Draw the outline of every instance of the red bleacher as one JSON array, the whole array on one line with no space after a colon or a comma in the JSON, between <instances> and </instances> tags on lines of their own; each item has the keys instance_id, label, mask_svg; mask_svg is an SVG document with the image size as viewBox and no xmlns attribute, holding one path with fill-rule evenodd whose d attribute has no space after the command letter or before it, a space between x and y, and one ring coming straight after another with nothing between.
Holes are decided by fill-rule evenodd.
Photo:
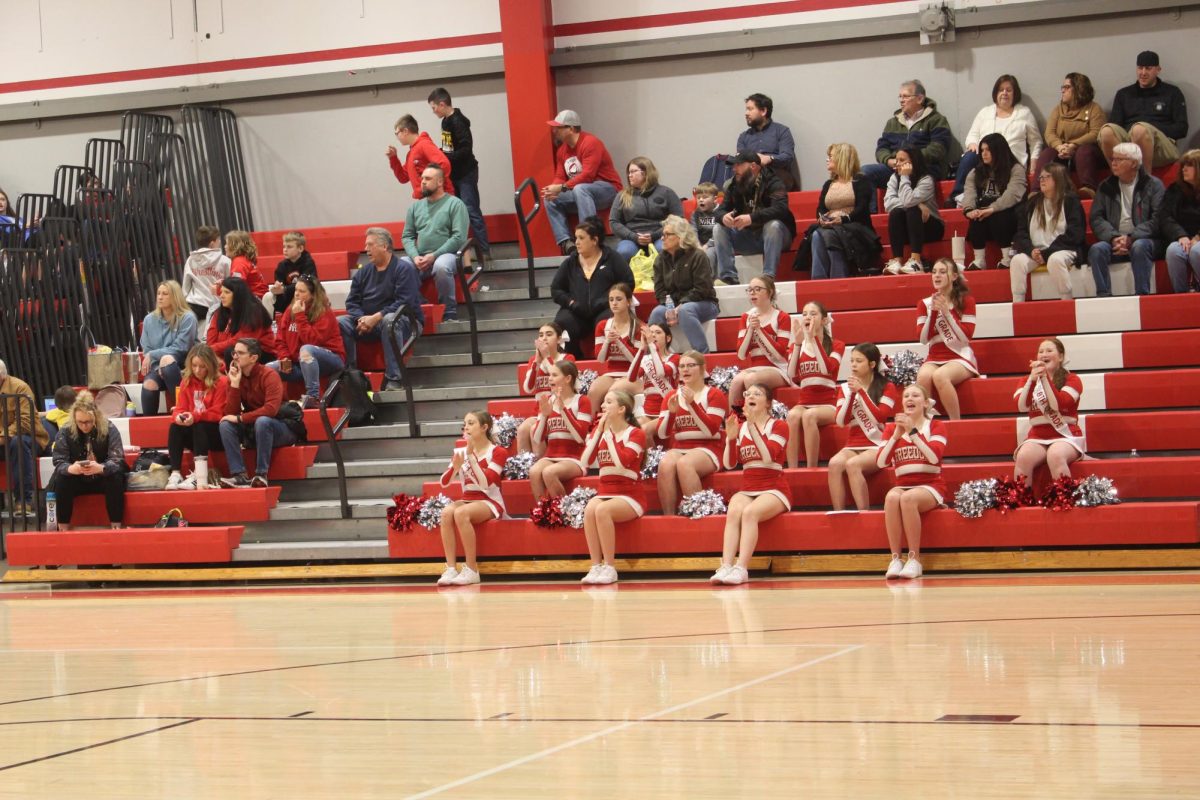
<instances>
[{"instance_id":1,"label":"red bleacher","mask_svg":"<svg viewBox=\"0 0 1200 800\"><path fill-rule=\"evenodd\" d=\"M64 532L14 532L7 537L9 566L53 566L72 565L220 563L231 561L233 552L240 544L245 526L230 526L163 528L128 528L117 530L79 530Z\"/></svg>"}]
</instances>

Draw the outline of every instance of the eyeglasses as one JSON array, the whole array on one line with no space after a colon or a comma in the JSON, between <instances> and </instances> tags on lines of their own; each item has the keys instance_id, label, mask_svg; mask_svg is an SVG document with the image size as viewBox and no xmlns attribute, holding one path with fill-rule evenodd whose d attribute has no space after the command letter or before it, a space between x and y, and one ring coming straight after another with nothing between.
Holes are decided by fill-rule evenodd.
<instances>
[{"instance_id":1,"label":"eyeglasses","mask_svg":"<svg viewBox=\"0 0 1200 800\"><path fill-rule=\"evenodd\" d=\"M678 234L671 231L664 231L661 238L673 237L678 238Z\"/></svg>"},{"instance_id":2,"label":"eyeglasses","mask_svg":"<svg viewBox=\"0 0 1200 800\"><path fill-rule=\"evenodd\" d=\"M248 351L240 351L234 350L232 355L239 357L245 357L250 355Z\"/></svg>"},{"instance_id":3,"label":"eyeglasses","mask_svg":"<svg viewBox=\"0 0 1200 800\"><path fill-rule=\"evenodd\" d=\"M1038 177L1038 181L1052 180L1053 176L1046 174L1040 174Z\"/></svg>"},{"instance_id":4,"label":"eyeglasses","mask_svg":"<svg viewBox=\"0 0 1200 800\"><path fill-rule=\"evenodd\" d=\"M753 294L767 291L766 287L754 286L750 286L746 289L747 294Z\"/></svg>"}]
</instances>

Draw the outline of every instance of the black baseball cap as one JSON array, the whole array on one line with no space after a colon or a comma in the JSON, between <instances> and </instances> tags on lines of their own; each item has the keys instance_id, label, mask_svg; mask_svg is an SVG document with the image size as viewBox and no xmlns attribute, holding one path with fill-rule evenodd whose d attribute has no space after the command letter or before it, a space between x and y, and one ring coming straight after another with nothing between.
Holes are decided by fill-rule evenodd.
<instances>
[{"instance_id":1,"label":"black baseball cap","mask_svg":"<svg viewBox=\"0 0 1200 800\"><path fill-rule=\"evenodd\" d=\"M738 164L757 164L761 162L758 155L755 151L749 150L741 150L737 154L727 157L725 164L731 166Z\"/></svg>"}]
</instances>

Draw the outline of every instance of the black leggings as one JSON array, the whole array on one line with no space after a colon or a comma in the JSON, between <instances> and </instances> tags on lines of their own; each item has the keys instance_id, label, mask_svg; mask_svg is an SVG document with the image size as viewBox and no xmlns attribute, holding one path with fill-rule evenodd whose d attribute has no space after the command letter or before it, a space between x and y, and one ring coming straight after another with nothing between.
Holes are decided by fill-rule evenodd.
<instances>
[{"instance_id":1,"label":"black leggings","mask_svg":"<svg viewBox=\"0 0 1200 800\"><path fill-rule=\"evenodd\" d=\"M1002 247L1007 247L1011 246L1018 224L1015 207L996 211L986 219L980 220L969 220L966 237L973 249L980 250L984 248L988 241L994 241Z\"/></svg>"},{"instance_id":2,"label":"black leggings","mask_svg":"<svg viewBox=\"0 0 1200 800\"><path fill-rule=\"evenodd\" d=\"M183 450L190 448L195 456L207 456L213 446L220 445L219 426L218 422L195 422L191 427L174 423L170 425L168 439L168 448L170 468L174 471L180 471L182 467Z\"/></svg>"},{"instance_id":3,"label":"black leggings","mask_svg":"<svg viewBox=\"0 0 1200 800\"><path fill-rule=\"evenodd\" d=\"M907 208L896 208L889 213L888 220L889 240L893 257L901 258L905 247L909 247L913 255L921 255L925 243L929 241L940 241L944 231L944 226L940 218L932 215L923 222L920 205Z\"/></svg>"},{"instance_id":4,"label":"black leggings","mask_svg":"<svg viewBox=\"0 0 1200 800\"><path fill-rule=\"evenodd\" d=\"M122 470L115 473L98 476L58 475L55 480L55 488L57 519L61 524L70 524L73 516L73 505L76 497L88 494L104 494L106 507L110 523L123 523L125 507L126 475Z\"/></svg>"},{"instance_id":5,"label":"black leggings","mask_svg":"<svg viewBox=\"0 0 1200 800\"><path fill-rule=\"evenodd\" d=\"M595 328L599 321L611 317L611 311L607 310L597 316L589 318L580 317L568 309L560 308L554 321L563 327L565 333L569 334L569 340L565 345L565 351L579 359L583 358L581 346L585 340L595 340Z\"/></svg>"}]
</instances>

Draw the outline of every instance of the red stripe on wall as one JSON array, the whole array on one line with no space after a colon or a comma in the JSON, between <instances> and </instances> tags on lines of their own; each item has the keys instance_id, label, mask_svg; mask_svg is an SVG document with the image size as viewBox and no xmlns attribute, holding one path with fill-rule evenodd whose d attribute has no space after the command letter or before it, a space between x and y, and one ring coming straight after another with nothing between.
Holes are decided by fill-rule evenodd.
<instances>
[{"instance_id":1,"label":"red stripe on wall","mask_svg":"<svg viewBox=\"0 0 1200 800\"><path fill-rule=\"evenodd\" d=\"M706 22L723 21L856 7L894 5L904 0L784 0L779 2L649 15L556 25L554 29L555 36L572 36L644 28L676 26Z\"/></svg>"},{"instance_id":2,"label":"red stripe on wall","mask_svg":"<svg viewBox=\"0 0 1200 800\"><path fill-rule=\"evenodd\" d=\"M166 66L32 80L0 84L0 94L101 84L205 74L330 61L494 44L499 44L501 40L500 32L488 33L314 51Z\"/></svg>"}]
</instances>

